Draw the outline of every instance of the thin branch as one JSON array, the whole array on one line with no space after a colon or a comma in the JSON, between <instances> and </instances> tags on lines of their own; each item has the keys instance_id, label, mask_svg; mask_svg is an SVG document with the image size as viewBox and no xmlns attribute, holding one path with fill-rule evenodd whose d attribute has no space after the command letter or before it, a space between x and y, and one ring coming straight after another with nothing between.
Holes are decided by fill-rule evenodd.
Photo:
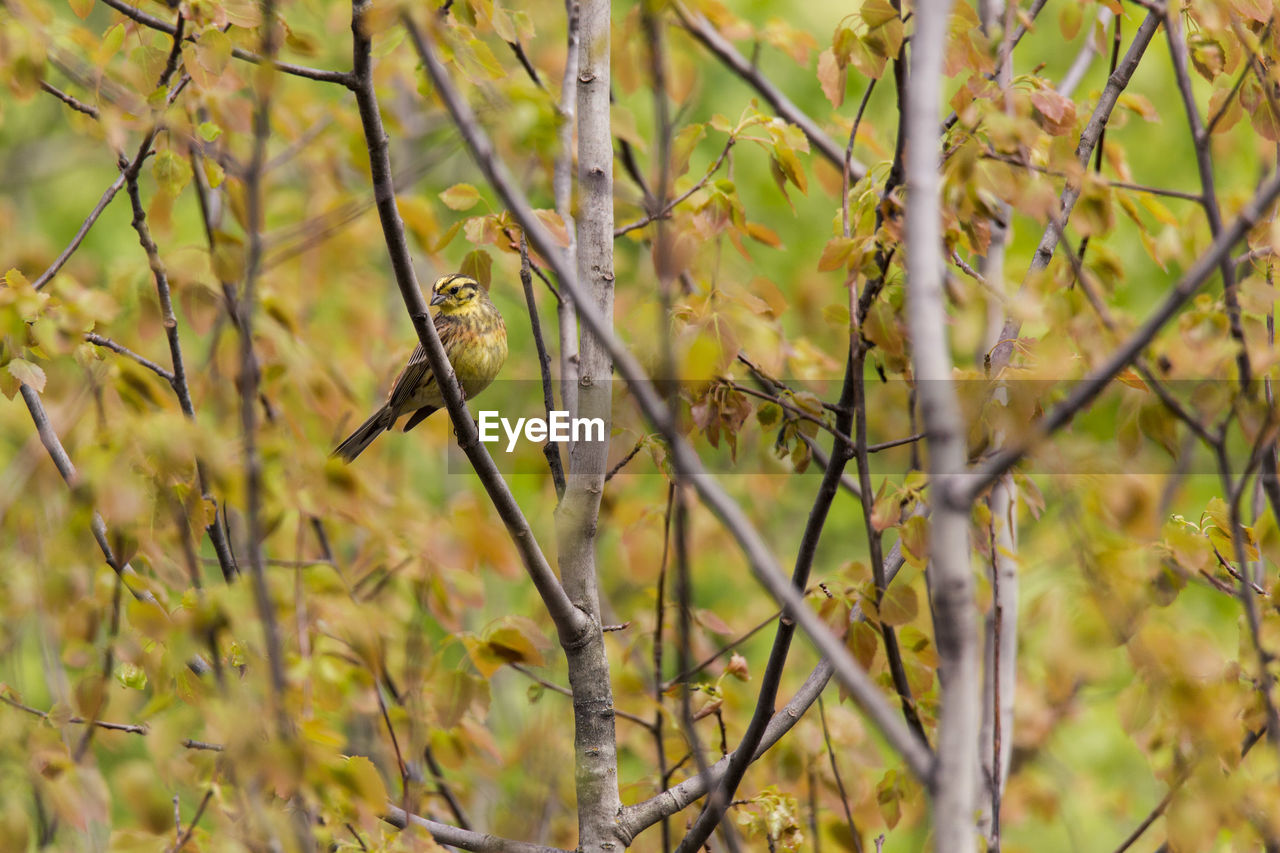
<instances>
[{"instance_id":1,"label":"thin branch","mask_svg":"<svg viewBox=\"0 0 1280 853\"><path fill-rule=\"evenodd\" d=\"M1096 18L1089 30L1079 52L1066 73L1055 89L1064 97L1071 97L1077 87L1088 71L1099 52L1092 36L1093 28L1106 28L1114 18L1114 13L1110 8L1100 7Z\"/></svg>"},{"instance_id":2,"label":"thin branch","mask_svg":"<svg viewBox=\"0 0 1280 853\"><path fill-rule=\"evenodd\" d=\"M33 287L40 291L60 270L79 247L90 230L125 183L124 175L119 175L103 194L98 202L86 218L70 242L49 267L34 280Z\"/></svg>"},{"instance_id":3,"label":"thin branch","mask_svg":"<svg viewBox=\"0 0 1280 853\"><path fill-rule=\"evenodd\" d=\"M605 477L605 482L612 480L644 447L645 441L643 438L638 441L626 455L608 471Z\"/></svg>"},{"instance_id":4,"label":"thin branch","mask_svg":"<svg viewBox=\"0 0 1280 853\"><path fill-rule=\"evenodd\" d=\"M844 150L825 133L814 120L801 110L764 76L756 65L740 54L728 40L699 12L685 9L680 3L673 3L672 8L686 30L720 60L728 68L759 93L774 109L780 117L797 126L803 131L814 149L837 168L843 168L845 159ZM863 163L850 159L850 173L856 181L862 179L867 170Z\"/></svg>"},{"instance_id":5,"label":"thin branch","mask_svg":"<svg viewBox=\"0 0 1280 853\"><path fill-rule=\"evenodd\" d=\"M1203 125L1195 100L1188 66L1187 45L1181 30L1181 10L1171 10L1166 13L1165 27L1176 79L1190 128L1202 190L1201 205L1205 211L1211 236L1216 239L1221 233L1223 226L1221 210L1217 200L1209 137ZM1229 257L1223 256L1218 267L1222 277L1230 334L1238 346L1237 363L1241 387L1247 389L1252 375L1252 370L1245 340L1235 278L1235 266Z\"/></svg>"},{"instance_id":6,"label":"thin branch","mask_svg":"<svg viewBox=\"0 0 1280 853\"><path fill-rule=\"evenodd\" d=\"M1199 194L1173 189L1103 178L1109 187L1199 203L1202 199ZM1063 170L1050 168L1033 163L1022 157L988 149L980 154L984 158L1001 162L1034 172L1058 178L1071 178L1069 174Z\"/></svg>"},{"instance_id":7,"label":"thin branch","mask_svg":"<svg viewBox=\"0 0 1280 853\"><path fill-rule=\"evenodd\" d=\"M42 79L40 83L42 90L54 96L73 109L95 119L99 118L99 110L95 107L84 103L73 96L54 86L47 81Z\"/></svg>"},{"instance_id":8,"label":"thin branch","mask_svg":"<svg viewBox=\"0 0 1280 853\"><path fill-rule=\"evenodd\" d=\"M644 227L657 219L669 217L674 209L706 185L718 170L725 160L736 139L731 136L717 158L708 168L703 177L687 190L669 201L660 211L648 214L640 219L614 229L614 238L620 237L630 232Z\"/></svg>"},{"instance_id":9,"label":"thin branch","mask_svg":"<svg viewBox=\"0 0 1280 853\"><path fill-rule=\"evenodd\" d=\"M572 853L563 849L513 840L492 835L466 830L424 818L408 812L397 806L388 804L388 814L382 816L385 822L399 829L404 829L411 825L426 830L436 842L476 853Z\"/></svg>"},{"instance_id":10,"label":"thin branch","mask_svg":"<svg viewBox=\"0 0 1280 853\"><path fill-rule=\"evenodd\" d=\"M444 777L442 769L429 745L424 747L423 756L436 783L438 793L444 799L460 829L471 830L471 823L458 799Z\"/></svg>"},{"instance_id":11,"label":"thin branch","mask_svg":"<svg viewBox=\"0 0 1280 853\"><path fill-rule=\"evenodd\" d=\"M580 47L579 38L579 0L564 0L566 15L566 58L558 107L557 148L552 179L555 208L565 225L570 241L564 252L566 268L577 269L576 222L573 213L573 180L576 97ZM561 403L572 419L578 417L578 374L579 334L576 310L570 298L557 294L557 313L559 344Z\"/></svg>"},{"instance_id":12,"label":"thin branch","mask_svg":"<svg viewBox=\"0 0 1280 853\"><path fill-rule=\"evenodd\" d=\"M619 818L619 824L628 837L633 839L641 832L664 818L676 814L702 797L715 785L726 771L733 754L710 766L709 772L691 777L656 796L637 804L625 807ZM754 756L756 760L763 755L797 724L807 710L816 702L834 673L834 668L828 660L821 660L789 702L772 716ZM885 572L890 582L896 577L904 564L899 543L895 544L886 557ZM850 615L850 624L864 620L860 606L855 605Z\"/></svg>"},{"instance_id":13,"label":"thin branch","mask_svg":"<svg viewBox=\"0 0 1280 853\"><path fill-rule=\"evenodd\" d=\"M1163 814L1177 792L1190 776L1190 772L1181 772L1170 786L1166 794L1130 834L1120 844L1113 853L1124 853L1132 847L1152 824ZM1246 738L1241 751L1241 761L1246 756L1252 748L1265 735L1266 727L1257 732L1249 732Z\"/></svg>"},{"instance_id":14,"label":"thin branch","mask_svg":"<svg viewBox=\"0 0 1280 853\"><path fill-rule=\"evenodd\" d=\"M1204 132L1206 137L1212 135L1219 122L1223 119L1228 112L1232 103L1248 75L1256 69L1253 63L1246 63L1242 68L1231 88L1221 103L1220 107L1211 115L1205 125ZM1271 27L1274 22L1274 18L1268 20L1267 25L1260 37L1260 41L1265 41ZM1260 80L1261 85L1266 86L1265 80Z\"/></svg>"},{"instance_id":15,"label":"thin branch","mask_svg":"<svg viewBox=\"0 0 1280 853\"><path fill-rule=\"evenodd\" d=\"M520 277L524 294L539 363L544 401L544 409L549 420L552 411L555 407L549 356L543 336L533 289L526 235L521 232L519 242L521 262ZM565 490L565 475L558 442L547 441L542 448L549 466L558 499L563 498Z\"/></svg>"},{"instance_id":16,"label":"thin branch","mask_svg":"<svg viewBox=\"0 0 1280 853\"><path fill-rule=\"evenodd\" d=\"M886 283L893 250L878 242L875 255L878 273L854 300L855 289L850 285L850 310L854 323L850 346L854 450L862 516L875 587L875 604L879 606L886 591L887 581L883 572L883 540L873 521L875 493L871 481L867 442L868 403L865 376L865 359L870 346L863 335L867 315ZM907 100L909 92L907 61L901 50L893 61L898 120L894 157L877 208L874 232L878 234L885 223L884 202L902 186L904 179L906 144L909 140ZM920 741L927 746L928 740L911 690L895 628L882 622L879 626L892 682L898 696L904 720Z\"/></svg>"},{"instance_id":17,"label":"thin branch","mask_svg":"<svg viewBox=\"0 0 1280 853\"><path fill-rule=\"evenodd\" d=\"M164 379L166 383L173 384L173 374L158 364L136 353L111 339L88 331L84 336L85 340L98 346L124 356L130 359Z\"/></svg>"},{"instance_id":18,"label":"thin branch","mask_svg":"<svg viewBox=\"0 0 1280 853\"><path fill-rule=\"evenodd\" d=\"M669 776L664 739L664 717L663 698L665 691L663 676L664 642L664 628L666 608L666 581L670 552L673 510L675 506L676 483L668 483L666 505L663 523L663 544L655 597L655 617L652 646L653 699L655 710L651 728L658 765L659 792L669 783ZM664 817L661 822L661 850L670 850L670 824ZM681 658L687 658L687 653L682 653Z\"/></svg>"},{"instance_id":19,"label":"thin branch","mask_svg":"<svg viewBox=\"0 0 1280 853\"><path fill-rule=\"evenodd\" d=\"M1008 39L1002 39L1000 50L995 65L997 72L986 75L988 79L996 79L1000 69L1006 66L1010 59L1013 51L1024 37L1032 30L1028 23L1020 22L1017 28L1013 30L1012 37ZM1049 0L1036 0L1026 14L1026 20L1032 25ZM950 130L958 120L958 114L953 111L943 123L943 131Z\"/></svg>"},{"instance_id":20,"label":"thin branch","mask_svg":"<svg viewBox=\"0 0 1280 853\"><path fill-rule=\"evenodd\" d=\"M155 285L173 371L167 377L185 418L190 421L195 421L195 412L188 381L176 314L173 305L171 289L166 270L150 232L139 186L139 175L143 159L142 152L151 145L148 140L133 161L122 169L132 210L131 225L146 256ZM210 487L204 460L197 454L194 460L197 487L203 500L212 502L216 517L204 527L215 550L225 581L230 582L238 572L223 530L216 520L217 504ZM158 85L162 88L178 65L174 61L167 65ZM183 18L179 17L179 33Z\"/></svg>"},{"instance_id":21,"label":"thin branch","mask_svg":"<svg viewBox=\"0 0 1280 853\"><path fill-rule=\"evenodd\" d=\"M78 725L87 725L108 730L147 736L148 730L145 726L133 724L124 724L86 718L78 716L72 716L65 721L68 723ZM0 700L17 709L50 722L50 713L24 704L7 695L0 694Z\"/></svg>"},{"instance_id":22,"label":"thin branch","mask_svg":"<svg viewBox=\"0 0 1280 853\"><path fill-rule=\"evenodd\" d=\"M820 693L818 699L819 717L823 733L824 742L829 762L845 816L848 829L853 840L857 853L862 853L863 847L862 838L851 812L848 796L837 762L826 720L824 703Z\"/></svg>"},{"instance_id":23,"label":"thin branch","mask_svg":"<svg viewBox=\"0 0 1280 853\"><path fill-rule=\"evenodd\" d=\"M238 47L233 47L231 56L253 64L268 63L277 70L286 74L317 81L336 83L345 86L352 86L352 73L317 69L264 57ZM116 10L128 18L149 28L160 31L172 36L178 31L176 27L161 19L152 16L121 0L101 0L104 4ZM197 38L193 35L187 35L184 40L194 42Z\"/></svg>"},{"instance_id":24,"label":"thin branch","mask_svg":"<svg viewBox=\"0 0 1280 853\"><path fill-rule=\"evenodd\" d=\"M190 841L195 829L214 793L214 788L208 788L195 813L189 823L186 830L177 840L175 845L169 853L179 853L186 845Z\"/></svg>"},{"instance_id":25,"label":"thin branch","mask_svg":"<svg viewBox=\"0 0 1280 853\"><path fill-rule=\"evenodd\" d=\"M517 40L507 42L508 46L516 57L520 64L532 81L539 89L546 90L546 87L539 74L526 53L522 44Z\"/></svg>"},{"instance_id":26,"label":"thin branch","mask_svg":"<svg viewBox=\"0 0 1280 853\"><path fill-rule=\"evenodd\" d=\"M521 664L511 663L511 668L523 674L544 688L561 695L572 698L574 694L572 690L545 679L538 675L529 668ZM652 722L637 715L615 708L614 713L622 719L626 719L647 729L652 729Z\"/></svg>"}]
</instances>

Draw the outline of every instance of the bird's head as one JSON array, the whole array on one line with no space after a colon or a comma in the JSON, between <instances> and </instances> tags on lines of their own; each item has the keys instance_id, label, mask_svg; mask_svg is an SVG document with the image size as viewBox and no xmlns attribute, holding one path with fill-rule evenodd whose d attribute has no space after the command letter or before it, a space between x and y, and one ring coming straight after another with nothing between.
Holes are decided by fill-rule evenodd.
<instances>
[{"instance_id":1,"label":"bird's head","mask_svg":"<svg viewBox=\"0 0 1280 853\"><path fill-rule=\"evenodd\" d=\"M476 280L461 274L451 274L438 278L433 287L430 305L436 307L442 314L451 315L465 314L481 306L485 297L484 291Z\"/></svg>"}]
</instances>

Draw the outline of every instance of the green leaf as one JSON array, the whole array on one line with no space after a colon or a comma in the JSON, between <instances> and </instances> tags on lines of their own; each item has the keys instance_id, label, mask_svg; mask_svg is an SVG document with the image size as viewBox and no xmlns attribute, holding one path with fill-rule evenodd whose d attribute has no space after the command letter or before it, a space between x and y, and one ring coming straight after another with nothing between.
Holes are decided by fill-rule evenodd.
<instances>
[{"instance_id":1,"label":"green leaf","mask_svg":"<svg viewBox=\"0 0 1280 853\"><path fill-rule=\"evenodd\" d=\"M163 191L175 196L182 190L191 179L192 171L187 161L171 149L165 149L156 155L152 168L153 176Z\"/></svg>"},{"instance_id":2,"label":"green leaf","mask_svg":"<svg viewBox=\"0 0 1280 853\"><path fill-rule=\"evenodd\" d=\"M148 681L146 672L136 664L128 662L123 662L116 667L114 675L117 681L123 686L130 689L141 690L146 688Z\"/></svg>"},{"instance_id":3,"label":"green leaf","mask_svg":"<svg viewBox=\"0 0 1280 853\"><path fill-rule=\"evenodd\" d=\"M487 290L490 286L491 280L492 258L486 250L479 249L469 253L462 261L459 270L462 274L467 275L479 282Z\"/></svg>"}]
</instances>

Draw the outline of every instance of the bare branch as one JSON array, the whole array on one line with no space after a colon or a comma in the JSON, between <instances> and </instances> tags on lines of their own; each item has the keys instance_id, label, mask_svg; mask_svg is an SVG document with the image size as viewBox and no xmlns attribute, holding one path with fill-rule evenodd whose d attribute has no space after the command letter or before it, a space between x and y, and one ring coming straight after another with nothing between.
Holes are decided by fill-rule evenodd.
<instances>
[{"instance_id":1,"label":"bare branch","mask_svg":"<svg viewBox=\"0 0 1280 853\"><path fill-rule=\"evenodd\" d=\"M99 119L99 112L97 108L83 102L51 84L47 81L42 79L40 83L42 89L62 101L72 109L96 119Z\"/></svg>"},{"instance_id":2,"label":"bare branch","mask_svg":"<svg viewBox=\"0 0 1280 853\"><path fill-rule=\"evenodd\" d=\"M86 341L124 356L153 372L169 383L173 383L173 374L158 364L136 353L111 339L88 331L84 336Z\"/></svg>"},{"instance_id":3,"label":"bare branch","mask_svg":"<svg viewBox=\"0 0 1280 853\"><path fill-rule=\"evenodd\" d=\"M577 269L577 247L576 224L572 210L576 93L580 51L579 28L579 0L565 0L566 18L566 58L558 107L559 115L558 142L553 174L553 189L555 208L565 225L570 243L564 250L566 266ZM572 418L578 417L578 391L579 333L576 312L572 299L558 296L558 318L561 402Z\"/></svg>"},{"instance_id":4,"label":"bare branch","mask_svg":"<svg viewBox=\"0 0 1280 853\"><path fill-rule=\"evenodd\" d=\"M33 287L40 291L60 270L80 246L90 230L125 183L123 174L116 178L103 194L99 201L84 221L68 245L45 271L33 281Z\"/></svg>"}]
</instances>

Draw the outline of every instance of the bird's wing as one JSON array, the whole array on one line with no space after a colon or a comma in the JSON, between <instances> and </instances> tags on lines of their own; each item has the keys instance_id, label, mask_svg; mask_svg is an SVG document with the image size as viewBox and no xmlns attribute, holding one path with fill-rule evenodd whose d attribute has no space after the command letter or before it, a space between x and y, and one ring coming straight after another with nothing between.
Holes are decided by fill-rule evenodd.
<instances>
[{"instance_id":1,"label":"bird's wing","mask_svg":"<svg viewBox=\"0 0 1280 853\"><path fill-rule=\"evenodd\" d=\"M419 400L436 384L436 379L427 360L424 348L420 342L415 348L407 364L395 381L388 399L388 407L399 415L411 408L417 408L422 404L410 401ZM462 330L462 324L453 322L442 316L436 316L435 326L447 354L451 352Z\"/></svg>"}]
</instances>

